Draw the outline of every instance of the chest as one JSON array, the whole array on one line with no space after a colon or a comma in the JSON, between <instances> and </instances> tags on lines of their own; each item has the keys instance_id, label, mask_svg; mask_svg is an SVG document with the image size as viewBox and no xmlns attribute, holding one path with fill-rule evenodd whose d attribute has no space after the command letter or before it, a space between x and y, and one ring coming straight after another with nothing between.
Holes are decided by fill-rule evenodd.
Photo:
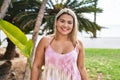
<instances>
[{"instance_id":1,"label":"chest","mask_svg":"<svg viewBox=\"0 0 120 80\"><path fill-rule=\"evenodd\" d=\"M72 43L70 42L54 42L50 45L52 49L56 52L61 54L65 54L70 52L75 49L74 48L74 47Z\"/></svg>"}]
</instances>

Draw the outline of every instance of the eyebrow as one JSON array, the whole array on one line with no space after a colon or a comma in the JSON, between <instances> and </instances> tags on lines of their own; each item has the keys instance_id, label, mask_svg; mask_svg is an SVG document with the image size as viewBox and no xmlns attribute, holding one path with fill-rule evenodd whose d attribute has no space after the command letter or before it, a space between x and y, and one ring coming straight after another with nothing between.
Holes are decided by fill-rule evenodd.
<instances>
[{"instance_id":1,"label":"eyebrow","mask_svg":"<svg viewBox=\"0 0 120 80\"><path fill-rule=\"evenodd\" d=\"M59 20L64 20L64 18L59 18ZM72 22L74 21L72 20L67 20Z\"/></svg>"}]
</instances>

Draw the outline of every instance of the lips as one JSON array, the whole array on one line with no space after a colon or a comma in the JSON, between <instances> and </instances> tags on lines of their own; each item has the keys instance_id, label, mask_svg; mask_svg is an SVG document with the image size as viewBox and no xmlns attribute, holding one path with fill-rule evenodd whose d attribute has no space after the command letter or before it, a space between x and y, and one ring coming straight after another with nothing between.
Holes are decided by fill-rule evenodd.
<instances>
[{"instance_id":1,"label":"lips","mask_svg":"<svg viewBox=\"0 0 120 80\"><path fill-rule=\"evenodd\" d=\"M62 31L66 32L70 29L64 28L60 28L62 29Z\"/></svg>"}]
</instances>

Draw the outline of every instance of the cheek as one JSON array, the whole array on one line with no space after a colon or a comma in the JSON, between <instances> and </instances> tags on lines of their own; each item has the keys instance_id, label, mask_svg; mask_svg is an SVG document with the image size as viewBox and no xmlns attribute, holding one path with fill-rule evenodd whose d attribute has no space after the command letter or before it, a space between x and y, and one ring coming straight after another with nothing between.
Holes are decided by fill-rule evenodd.
<instances>
[{"instance_id":1,"label":"cheek","mask_svg":"<svg viewBox=\"0 0 120 80\"><path fill-rule=\"evenodd\" d=\"M56 27L62 26L61 25L61 23L60 22L56 22Z\"/></svg>"},{"instance_id":2,"label":"cheek","mask_svg":"<svg viewBox=\"0 0 120 80\"><path fill-rule=\"evenodd\" d=\"M74 30L74 26L71 26L71 30L70 28L71 32Z\"/></svg>"},{"instance_id":3,"label":"cheek","mask_svg":"<svg viewBox=\"0 0 120 80\"><path fill-rule=\"evenodd\" d=\"M73 26L70 31L71 33L73 30Z\"/></svg>"},{"instance_id":4,"label":"cheek","mask_svg":"<svg viewBox=\"0 0 120 80\"><path fill-rule=\"evenodd\" d=\"M71 24L70 29L73 29L73 25L72 26Z\"/></svg>"}]
</instances>

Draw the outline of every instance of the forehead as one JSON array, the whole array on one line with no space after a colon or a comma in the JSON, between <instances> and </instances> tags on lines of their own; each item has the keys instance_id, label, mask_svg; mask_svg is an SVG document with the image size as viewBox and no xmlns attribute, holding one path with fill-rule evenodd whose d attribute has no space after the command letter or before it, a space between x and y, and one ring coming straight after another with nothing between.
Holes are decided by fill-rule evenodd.
<instances>
[{"instance_id":1,"label":"forehead","mask_svg":"<svg viewBox=\"0 0 120 80\"><path fill-rule=\"evenodd\" d=\"M69 20L73 20L73 17L69 14L64 14L60 15L58 19L62 19Z\"/></svg>"}]
</instances>

